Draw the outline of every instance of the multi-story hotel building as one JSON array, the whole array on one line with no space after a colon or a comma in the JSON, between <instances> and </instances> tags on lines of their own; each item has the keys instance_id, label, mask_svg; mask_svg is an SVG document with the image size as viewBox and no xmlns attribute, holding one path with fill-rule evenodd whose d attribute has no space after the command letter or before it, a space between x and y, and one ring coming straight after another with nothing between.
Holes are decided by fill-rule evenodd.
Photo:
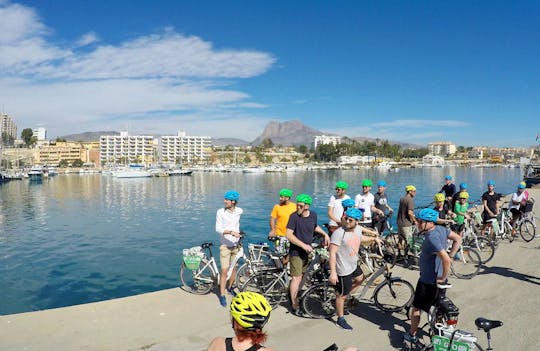
<instances>
[{"instance_id":1,"label":"multi-story hotel building","mask_svg":"<svg viewBox=\"0 0 540 351\"><path fill-rule=\"evenodd\" d=\"M0 135L3 135L3 133L8 133L6 134L14 139L18 138L17 137L17 127L11 116L5 113L0 113Z\"/></svg>"},{"instance_id":2,"label":"multi-story hotel building","mask_svg":"<svg viewBox=\"0 0 540 351\"><path fill-rule=\"evenodd\" d=\"M211 147L211 137L205 136L188 136L184 131L179 131L176 136L161 136L161 160L164 162L184 163L183 162L189 163L205 161L210 157Z\"/></svg>"},{"instance_id":3,"label":"multi-story hotel building","mask_svg":"<svg viewBox=\"0 0 540 351\"><path fill-rule=\"evenodd\" d=\"M127 131L122 131L120 135L106 136L100 136L100 159L102 165L111 164L142 163L150 163L156 161L156 149L157 143L153 136L130 136Z\"/></svg>"},{"instance_id":4,"label":"multi-story hotel building","mask_svg":"<svg viewBox=\"0 0 540 351\"><path fill-rule=\"evenodd\" d=\"M339 136L322 135L318 135L314 137L314 149L315 149L320 145L322 145L333 144L334 146L340 143L341 143L341 137Z\"/></svg>"},{"instance_id":5,"label":"multi-story hotel building","mask_svg":"<svg viewBox=\"0 0 540 351\"><path fill-rule=\"evenodd\" d=\"M434 155L442 156L446 156L455 154L457 149L455 144L450 142L440 141L442 142L436 142L428 143L428 148L429 154Z\"/></svg>"},{"instance_id":6,"label":"multi-story hotel building","mask_svg":"<svg viewBox=\"0 0 540 351\"><path fill-rule=\"evenodd\" d=\"M36 149L36 158L35 163L45 165L58 165L63 160L67 161L70 164L77 160L85 161L85 150L79 142L53 142L50 144L45 144Z\"/></svg>"}]
</instances>

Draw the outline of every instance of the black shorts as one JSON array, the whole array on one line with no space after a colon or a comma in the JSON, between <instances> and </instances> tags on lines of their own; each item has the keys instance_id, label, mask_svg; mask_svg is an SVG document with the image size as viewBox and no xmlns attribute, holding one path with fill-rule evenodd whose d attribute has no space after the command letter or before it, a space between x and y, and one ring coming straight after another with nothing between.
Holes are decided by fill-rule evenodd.
<instances>
[{"instance_id":1,"label":"black shorts","mask_svg":"<svg viewBox=\"0 0 540 351\"><path fill-rule=\"evenodd\" d=\"M464 230L465 225L463 224L454 224L451 226L451 230L454 231L454 232L459 234L460 233Z\"/></svg>"},{"instance_id":2,"label":"black shorts","mask_svg":"<svg viewBox=\"0 0 540 351\"><path fill-rule=\"evenodd\" d=\"M347 295L351 292L353 283L353 279L363 274L362 270L359 265L354 272L348 275L344 276L338 276L338 281L335 288L337 293L342 296L346 296Z\"/></svg>"},{"instance_id":3,"label":"black shorts","mask_svg":"<svg viewBox=\"0 0 540 351\"><path fill-rule=\"evenodd\" d=\"M438 297L438 289L436 284L428 284L418 281L415 291L414 298L412 304L413 306L426 312L429 312L430 307L434 305Z\"/></svg>"},{"instance_id":4,"label":"black shorts","mask_svg":"<svg viewBox=\"0 0 540 351\"><path fill-rule=\"evenodd\" d=\"M513 215L512 218L518 218L522 215L523 211L522 213L521 209L512 208L511 210L510 208L510 211L512 214Z\"/></svg>"},{"instance_id":5,"label":"black shorts","mask_svg":"<svg viewBox=\"0 0 540 351\"><path fill-rule=\"evenodd\" d=\"M495 217L491 217L485 210L482 214L483 222L485 224L487 224L489 220L492 220L497 218Z\"/></svg>"}]
</instances>

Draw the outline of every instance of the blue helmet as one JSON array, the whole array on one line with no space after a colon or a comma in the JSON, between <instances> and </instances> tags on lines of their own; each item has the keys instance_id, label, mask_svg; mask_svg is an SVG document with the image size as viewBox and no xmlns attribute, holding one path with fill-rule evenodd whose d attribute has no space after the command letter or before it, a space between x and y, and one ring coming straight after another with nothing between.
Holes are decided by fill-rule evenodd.
<instances>
[{"instance_id":1,"label":"blue helmet","mask_svg":"<svg viewBox=\"0 0 540 351\"><path fill-rule=\"evenodd\" d=\"M386 187L387 185L387 184L384 180L380 180L377 185L380 187Z\"/></svg>"},{"instance_id":2,"label":"blue helmet","mask_svg":"<svg viewBox=\"0 0 540 351\"><path fill-rule=\"evenodd\" d=\"M356 220L360 220L363 216L363 212L356 208L352 207L350 208L348 208L345 213L347 216Z\"/></svg>"},{"instance_id":3,"label":"blue helmet","mask_svg":"<svg viewBox=\"0 0 540 351\"><path fill-rule=\"evenodd\" d=\"M342 200L342 204L341 202L343 208L347 208L354 207L355 205L355 201L352 199L349 198L347 199Z\"/></svg>"},{"instance_id":4,"label":"blue helmet","mask_svg":"<svg viewBox=\"0 0 540 351\"><path fill-rule=\"evenodd\" d=\"M451 175L447 175L445 178L445 180L452 180L452 176Z\"/></svg>"},{"instance_id":5,"label":"blue helmet","mask_svg":"<svg viewBox=\"0 0 540 351\"><path fill-rule=\"evenodd\" d=\"M464 190L467 189L468 185L467 187L467 183L464 183L464 182L460 184L460 189Z\"/></svg>"},{"instance_id":6,"label":"blue helmet","mask_svg":"<svg viewBox=\"0 0 540 351\"><path fill-rule=\"evenodd\" d=\"M418 212L416 216L419 219L423 221L430 222L436 222L439 218L439 214L436 210L429 208L425 208Z\"/></svg>"},{"instance_id":7,"label":"blue helmet","mask_svg":"<svg viewBox=\"0 0 540 351\"><path fill-rule=\"evenodd\" d=\"M488 180L487 184L488 186L492 185L495 186L495 182L492 180Z\"/></svg>"},{"instance_id":8,"label":"blue helmet","mask_svg":"<svg viewBox=\"0 0 540 351\"><path fill-rule=\"evenodd\" d=\"M525 189L526 187L526 183L524 182L520 182L518 185L518 189Z\"/></svg>"},{"instance_id":9,"label":"blue helmet","mask_svg":"<svg viewBox=\"0 0 540 351\"><path fill-rule=\"evenodd\" d=\"M240 195L237 191L233 190L228 190L224 195L224 199L230 200L233 201L238 201Z\"/></svg>"}]
</instances>

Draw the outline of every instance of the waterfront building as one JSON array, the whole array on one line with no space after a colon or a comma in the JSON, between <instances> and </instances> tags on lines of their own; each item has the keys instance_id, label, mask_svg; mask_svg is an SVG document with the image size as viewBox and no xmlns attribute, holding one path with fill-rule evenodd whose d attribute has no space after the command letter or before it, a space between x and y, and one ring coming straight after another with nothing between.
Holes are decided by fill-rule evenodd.
<instances>
[{"instance_id":1,"label":"waterfront building","mask_svg":"<svg viewBox=\"0 0 540 351\"><path fill-rule=\"evenodd\" d=\"M0 113L0 135L4 135L4 133L6 133L8 137L12 138L14 141L17 137L17 126L11 116L5 113Z\"/></svg>"},{"instance_id":2,"label":"waterfront building","mask_svg":"<svg viewBox=\"0 0 540 351\"><path fill-rule=\"evenodd\" d=\"M339 136L325 135L318 135L314 137L314 149L318 148L317 147L317 146L322 145L333 144L334 146L341 143L341 137Z\"/></svg>"},{"instance_id":3,"label":"waterfront building","mask_svg":"<svg viewBox=\"0 0 540 351\"><path fill-rule=\"evenodd\" d=\"M428 150L431 155L442 156L449 156L455 154L457 150L456 145L453 143L445 141L438 141L440 142L436 142L428 143Z\"/></svg>"},{"instance_id":4,"label":"waterfront building","mask_svg":"<svg viewBox=\"0 0 540 351\"><path fill-rule=\"evenodd\" d=\"M39 142L40 141L45 141L46 139L46 133L47 133L46 129L42 127L37 127L39 128L33 129L33 136L37 138L35 139Z\"/></svg>"},{"instance_id":5,"label":"waterfront building","mask_svg":"<svg viewBox=\"0 0 540 351\"><path fill-rule=\"evenodd\" d=\"M189 136L183 131L179 131L177 135L169 136L161 136L161 159L163 162L176 163L197 163L202 161L206 161L209 159L211 152L211 137L205 136Z\"/></svg>"},{"instance_id":6,"label":"waterfront building","mask_svg":"<svg viewBox=\"0 0 540 351\"><path fill-rule=\"evenodd\" d=\"M145 135L139 135L133 136L129 135L127 131L123 131L118 135L106 135L100 136L100 161L102 165L109 164L147 163L151 163L156 161L157 140L153 136Z\"/></svg>"},{"instance_id":7,"label":"waterfront building","mask_svg":"<svg viewBox=\"0 0 540 351\"><path fill-rule=\"evenodd\" d=\"M374 162L375 162L376 158L373 156L366 156L354 155L352 156L342 156L338 157L337 162L340 165L351 165L366 164L370 164Z\"/></svg>"},{"instance_id":8,"label":"waterfront building","mask_svg":"<svg viewBox=\"0 0 540 351\"><path fill-rule=\"evenodd\" d=\"M61 161L65 161L71 165L74 161L81 160L84 162L84 150L80 142L52 142L49 144L44 144L37 148L36 151L35 163L43 165L52 165L56 166L60 164Z\"/></svg>"}]
</instances>

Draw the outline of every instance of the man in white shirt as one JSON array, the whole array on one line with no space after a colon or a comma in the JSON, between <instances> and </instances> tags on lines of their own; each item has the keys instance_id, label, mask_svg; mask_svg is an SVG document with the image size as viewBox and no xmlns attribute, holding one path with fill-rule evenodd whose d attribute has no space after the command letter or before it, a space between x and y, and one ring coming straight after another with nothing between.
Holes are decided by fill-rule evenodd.
<instances>
[{"instance_id":1,"label":"man in white shirt","mask_svg":"<svg viewBox=\"0 0 540 351\"><path fill-rule=\"evenodd\" d=\"M239 247L239 240L241 236L240 231L240 218L243 210L236 206L239 198L239 193L233 190L228 190L224 196L224 208L217 209L216 218L216 231L220 236L220 262L221 270L219 286L220 288L220 293L219 297L220 303L223 307L227 307L227 303L225 295L226 288L234 296L234 292L232 286L235 280L236 270L235 266L227 286L227 274L232 258L238 253Z\"/></svg>"},{"instance_id":2,"label":"man in white shirt","mask_svg":"<svg viewBox=\"0 0 540 351\"><path fill-rule=\"evenodd\" d=\"M512 226L515 221L519 220L523 212L524 207L528 199L529 195L525 189L526 185L525 182L520 182L518 185L517 190L512 196L509 205L510 212L512 213L512 217L510 223ZM512 234L515 235L515 229L513 229Z\"/></svg>"},{"instance_id":3,"label":"man in white shirt","mask_svg":"<svg viewBox=\"0 0 540 351\"><path fill-rule=\"evenodd\" d=\"M329 230L331 234L340 227L341 223L341 219L344 210L342 205L342 201L351 198L345 193L348 188L348 184L343 181L338 181L335 186L336 196L332 195L329 201L328 206Z\"/></svg>"},{"instance_id":4,"label":"man in white shirt","mask_svg":"<svg viewBox=\"0 0 540 351\"><path fill-rule=\"evenodd\" d=\"M370 226L372 222L372 211L376 210L374 203L374 195L370 192L372 185L372 181L369 179L364 179L362 182L362 193L355 196L355 203L357 208L363 211L363 219L358 223Z\"/></svg>"}]
</instances>

